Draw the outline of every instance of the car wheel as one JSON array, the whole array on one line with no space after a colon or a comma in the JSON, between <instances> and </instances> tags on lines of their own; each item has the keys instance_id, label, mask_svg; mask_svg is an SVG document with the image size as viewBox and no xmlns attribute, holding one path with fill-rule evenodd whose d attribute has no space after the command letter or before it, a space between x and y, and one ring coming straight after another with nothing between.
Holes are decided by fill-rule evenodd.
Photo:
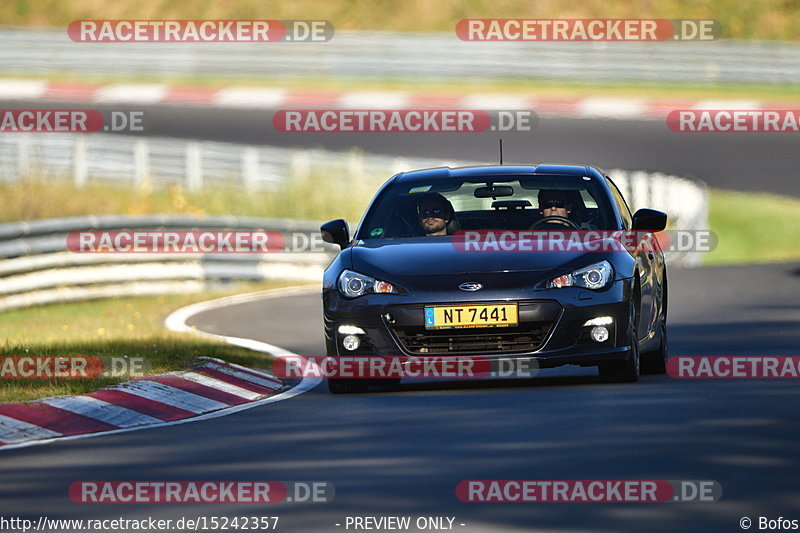
<instances>
[{"instance_id":1,"label":"car wheel","mask_svg":"<svg viewBox=\"0 0 800 533\"><path fill-rule=\"evenodd\" d=\"M666 369L668 356L668 344L666 326L666 318L662 315L660 322L660 341L659 348L655 351L643 354L643 372L650 374L662 374L666 373Z\"/></svg>"},{"instance_id":2,"label":"car wheel","mask_svg":"<svg viewBox=\"0 0 800 533\"><path fill-rule=\"evenodd\" d=\"M633 297L631 297L629 312L628 339L630 350L630 355L627 360L613 363L604 364L599 366L599 372L602 379L607 382L634 382L638 381L641 371L640 364L640 357L638 345L638 318Z\"/></svg>"},{"instance_id":3,"label":"car wheel","mask_svg":"<svg viewBox=\"0 0 800 533\"><path fill-rule=\"evenodd\" d=\"M329 391L334 394L362 393L367 392L368 388L367 382L363 380L353 379L336 379L331 378L327 379Z\"/></svg>"}]
</instances>

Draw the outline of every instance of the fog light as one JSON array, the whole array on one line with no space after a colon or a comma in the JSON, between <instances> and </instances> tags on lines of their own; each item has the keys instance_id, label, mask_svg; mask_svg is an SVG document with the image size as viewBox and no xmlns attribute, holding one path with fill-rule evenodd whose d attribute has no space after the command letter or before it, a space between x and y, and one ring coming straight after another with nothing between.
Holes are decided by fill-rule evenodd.
<instances>
[{"instance_id":1,"label":"fog light","mask_svg":"<svg viewBox=\"0 0 800 533\"><path fill-rule=\"evenodd\" d=\"M605 341L609 338L609 333L608 329L604 326L596 326L591 329L590 334L592 340L596 342L601 343Z\"/></svg>"},{"instance_id":2,"label":"fog light","mask_svg":"<svg viewBox=\"0 0 800 533\"><path fill-rule=\"evenodd\" d=\"M345 336L342 340L342 343L345 349L349 351L354 351L360 346L360 342L359 338L355 335L350 334Z\"/></svg>"}]
</instances>

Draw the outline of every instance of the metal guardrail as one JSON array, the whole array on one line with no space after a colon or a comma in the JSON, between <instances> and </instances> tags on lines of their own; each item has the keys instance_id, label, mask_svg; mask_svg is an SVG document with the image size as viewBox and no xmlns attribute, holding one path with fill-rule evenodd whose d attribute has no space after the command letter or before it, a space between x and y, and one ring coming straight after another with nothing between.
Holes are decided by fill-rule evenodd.
<instances>
[{"instance_id":1,"label":"metal guardrail","mask_svg":"<svg viewBox=\"0 0 800 533\"><path fill-rule=\"evenodd\" d=\"M92 299L105 297L162 294L172 292L195 292L213 284L230 280L263 280L278 279L318 281L337 248L327 244L322 251L224 254L181 254L177 253L139 254L78 253L67 250L67 236L74 231L154 230L158 229L210 231L227 230L264 230L286 234L319 232L319 224L314 222L279 219L223 217L196 217L177 215L76 217L4 224L0 225L0 304L0 311L40 304Z\"/></svg>"},{"instance_id":2,"label":"metal guardrail","mask_svg":"<svg viewBox=\"0 0 800 533\"><path fill-rule=\"evenodd\" d=\"M265 80L323 77L342 79L377 79L396 78L408 81L475 79L577 80L587 82L628 80L635 81L692 83L733 82L780 84L800 84L800 43L737 41L679 42L462 42L452 33L425 34L337 31L332 41L321 43L79 43L69 41L65 29L0 28L0 76L44 76L60 73L107 78L143 77L161 79L199 77Z\"/></svg>"},{"instance_id":3,"label":"metal guardrail","mask_svg":"<svg viewBox=\"0 0 800 533\"><path fill-rule=\"evenodd\" d=\"M393 173L409 169L409 159L395 156L366 155L359 152L340 152L260 146L251 146L229 143L189 141L180 139L152 137L131 137L111 134L15 133L11 135L0 135L0 182L16 181L30 176L70 178L77 186L103 181L143 187L168 185L180 183L190 190L199 190L205 186L224 185L243 186L249 189L276 189L287 180L306 176L317 167L331 177L342 174L358 182L367 176L385 179ZM416 159L421 165L436 166L451 164L452 160Z\"/></svg>"}]
</instances>

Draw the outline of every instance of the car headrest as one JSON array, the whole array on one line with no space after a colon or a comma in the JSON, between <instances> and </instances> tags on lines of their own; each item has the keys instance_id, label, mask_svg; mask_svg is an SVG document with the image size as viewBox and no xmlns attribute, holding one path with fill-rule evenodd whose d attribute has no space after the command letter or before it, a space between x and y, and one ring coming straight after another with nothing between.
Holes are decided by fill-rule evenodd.
<instances>
[{"instance_id":1,"label":"car headrest","mask_svg":"<svg viewBox=\"0 0 800 533\"><path fill-rule=\"evenodd\" d=\"M454 211L450 220L447 224L446 231L448 235L452 235L461 230L461 225Z\"/></svg>"}]
</instances>

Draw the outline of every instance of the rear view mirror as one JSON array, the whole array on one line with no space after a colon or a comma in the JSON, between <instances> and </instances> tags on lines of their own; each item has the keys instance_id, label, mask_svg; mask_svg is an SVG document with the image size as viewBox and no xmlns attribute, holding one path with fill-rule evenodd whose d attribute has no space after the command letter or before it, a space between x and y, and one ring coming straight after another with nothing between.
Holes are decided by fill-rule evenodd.
<instances>
[{"instance_id":1,"label":"rear view mirror","mask_svg":"<svg viewBox=\"0 0 800 533\"><path fill-rule=\"evenodd\" d=\"M492 203L491 207L496 210L523 210L528 207L531 207L532 204L527 200L497 200Z\"/></svg>"},{"instance_id":2,"label":"rear view mirror","mask_svg":"<svg viewBox=\"0 0 800 533\"><path fill-rule=\"evenodd\" d=\"M337 219L323 224L320 228L323 241L329 243L338 244L342 249L345 248L350 241L349 234L349 228L347 222L342 219Z\"/></svg>"},{"instance_id":3,"label":"rear view mirror","mask_svg":"<svg viewBox=\"0 0 800 533\"><path fill-rule=\"evenodd\" d=\"M637 212L633 215L632 230L637 230L655 232L661 231L666 228L667 220L667 214L663 212L651 209L644 208L636 211Z\"/></svg>"},{"instance_id":4,"label":"rear view mirror","mask_svg":"<svg viewBox=\"0 0 800 533\"><path fill-rule=\"evenodd\" d=\"M477 198L493 198L511 196L515 193L511 186L500 186L488 186L476 188L473 195Z\"/></svg>"}]
</instances>

